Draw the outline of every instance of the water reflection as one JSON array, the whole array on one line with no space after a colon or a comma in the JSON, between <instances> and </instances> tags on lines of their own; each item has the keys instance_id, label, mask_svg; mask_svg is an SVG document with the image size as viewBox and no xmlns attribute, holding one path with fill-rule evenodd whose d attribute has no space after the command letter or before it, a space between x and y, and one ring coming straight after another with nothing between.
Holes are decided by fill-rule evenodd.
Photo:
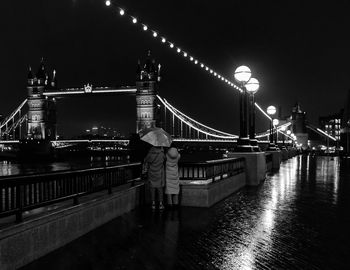
<instances>
[{"instance_id":1,"label":"water reflection","mask_svg":"<svg viewBox=\"0 0 350 270\"><path fill-rule=\"evenodd\" d=\"M63 161L55 161L27 162L23 162L7 160L0 160L0 176L22 175L26 175L40 173L46 173L56 171L60 171L76 169L81 169L97 167L110 166L114 165L128 162L128 156L87 156L85 157L80 157L68 158Z\"/></svg>"}]
</instances>

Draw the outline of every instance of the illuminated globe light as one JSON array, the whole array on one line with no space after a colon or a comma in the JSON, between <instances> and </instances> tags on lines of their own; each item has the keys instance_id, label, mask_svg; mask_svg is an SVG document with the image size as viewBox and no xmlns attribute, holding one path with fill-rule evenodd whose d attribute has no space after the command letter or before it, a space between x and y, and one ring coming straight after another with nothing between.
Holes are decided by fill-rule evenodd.
<instances>
[{"instance_id":1,"label":"illuminated globe light","mask_svg":"<svg viewBox=\"0 0 350 270\"><path fill-rule=\"evenodd\" d=\"M221 75L218 75L219 80L221 77Z\"/></svg>"},{"instance_id":2,"label":"illuminated globe light","mask_svg":"<svg viewBox=\"0 0 350 270\"><path fill-rule=\"evenodd\" d=\"M172 43L171 42L169 46L171 47L169 48L174 48L174 44Z\"/></svg>"},{"instance_id":3,"label":"illuminated globe light","mask_svg":"<svg viewBox=\"0 0 350 270\"><path fill-rule=\"evenodd\" d=\"M217 76L217 74L218 73L214 72L214 76Z\"/></svg>"},{"instance_id":4,"label":"illuminated globe light","mask_svg":"<svg viewBox=\"0 0 350 270\"><path fill-rule=\"evenodd\" d=\"M190 61L193 61L193 57L190 57Z\"/></svg>"},{"instance_id":5,"label":"illuminated globe light","mask_svg":"<svg viewBox=\"0 0 350 270\"><path fill-rule=\"evenodd\" d=\"M157 37L158 33L157 35L157 32L153 32L153 37Z\"/></svg>"},{"instance_id":6,"label":"illuminated globe light","mask_svg":"<svg viewBox=\"0 0 350 270\"><path fill-rule=\"evenodd\" d=\"M276 126L279 124L279 120L277 119L273 119L273 125Z\"/></svg>"},{"instance_id":7,"label":"illuminated globe light","mask_svg":"<svg viewBox=\"0 0 350 270\"><path fill-rule=\"evenodd\" d=\"M110 6L111 5L111 1L107 0L108 1L105 1L106 6Z\"/></svg>"},{"instance_id":8,"label":"illuminated globe light","mask_svg":"<svg viewBox=\"0 0 350 270\"><path fill-rule=\"evenodd\" d=\"M135 18L133 18L132 21L135 25L137 23L137 19Z\"/></svg>"},{"instance_id":9,"label":"illuminated globe light","mask_svg":"<svg viewBox=\"0 0 350 270\"><path fill-rule=\"evenodd\" d=\"M222 77L221 80L224 81L224 77Z\"/></svg>"},{"instance_id":10,"label":"illuminated globe light","mask_svg":"<svg viewBox=\"0 0 350 270\"><path fill-rule=\"evenodd\" d=\"M244 83L248 82L251 76L251 70L246 66L241 66L237 68L234 73L234 78L239 82Z\"/></svg>"},{"instance_id":11,"label":"illuminated globe light","mask_svg":"<svg viewBox=\"0 0 350 270\"><path fill-rule=\"evenodd\" d=\"M206 71L208 71L210 69L207 67L205 67Z\"/></svg>"},{"instance_id":12,"label":"illuminated globe light","mask_svg":"<svg viewBox=\"0 0 350 270\"><path fill-rule=\"evenodd\" d=\"M145 24L143 27L144 32L145 31L149 30L148 29L148 28Z\"/></svg>"},{"instance_id":13,"label":"illuminated globe light","mask_svg":"<svg viewBox=\"0 0 350 270\"><path fill-rule=\"evenodd\" d=\"M122 9L120 9L119 13L122 17L125 13L126 12Z\"/></svg>"},{"instance_id":14,"label":"illuminated globe light","mask_svg":"<svg viewBox=\"0 0 350 270\"><path fill-rule=\"evenodd\" d=\"M181 49L179 48L177 48L177 52L180 53L181 51Z\"/></svg>"},{"instance_id":15,"label":"illuminated globe light","mask_svg":"<svg viewBox=\"0 0 350 270\"><path fill-rule=\"evenodd\" d=\"M210 73L213 73L213 70L211 68Z\"/></svg>"},{"instance_id":16,"label":"illuminated globe light","mask_svg":"<svg viewBox=\"0 0 350 270\"><path fill-rule=\"evenodd\" d=\"M272 115L274 115L275 114L277 110L276 111L276 107L271 105L271 107L270 105L267 109L267 114Z\"/></svg>"},{"instance_id":17,"label":"illuminated globe light","mask_svg":"<svg viewBox=\"0 0 350 270\"><path fill-rule=\"evenodd\" d=\"M258 80L254 78L250 78L250 79L245 85L246 90L250 93L254 94L258 91L259 87L259 82Z\"/></svg>"},{"instance_id":18,"label":"illuminated globe light","mask_svg":"<svg viewBox=\"0 0 350 270\"><path fill-rule=\"evenodd\" d=\"M204 64L199 65L201 66L202 69L204 66Z\"/></svg>"},{"instance_id":19,"label":"illuminated globe light","mask_svg":"<svg viewBox=\"0 0 350 270\"><path fill-rule=\"evenodd\" d=\"M185 51L183 54L184 57L187 57L187 53Z\"/></svg>"},{"instance_id":20,"label":"illuminated globe light","mask_svg":"<svg viewBox=\"0 0 350 270\"><path fill-rule=\"evenodd\" d=\"M287 132L287 135L291 135L291 130L287 130L286 134Z\"/></svg>"},{"instance_id":21,"label":"illuminated globe light","mask_svg":"<svg viewBox=\"0 0 350 270\"><path fill-rule=\"evenodd\" d=\"M162 43L165 43L166 41L166 39L164 38L162 38Z\"/></svg>"},{"instance_id":22,"label":"illuminated globe light","mask_svg":"<svg viewBox=\"0 0 350 270\"><path fill-rule=\"evenodd\" d=\"M198 60L195 60L194 63L197 64L198 64Z\"/></svg>"}]
</instances>

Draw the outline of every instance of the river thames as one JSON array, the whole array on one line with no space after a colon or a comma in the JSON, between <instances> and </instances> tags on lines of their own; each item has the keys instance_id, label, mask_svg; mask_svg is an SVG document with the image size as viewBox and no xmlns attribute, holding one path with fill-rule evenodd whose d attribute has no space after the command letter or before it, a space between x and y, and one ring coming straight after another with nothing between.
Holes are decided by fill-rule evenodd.
<instances>
[{"instance_id":1,"label":"river thames","mask_svg":"<svg viewBox=\"0 0 350 270\"><path fill-rule=\"evenodd\" d=\"M153 212L146 207L140 208L114 220L56 251L23 268L27 270L32 269L195 269L348 269L348 254L350 254L350 160L338 158L299 156L282 163L279 172L268 176L264 183L256 188L245 188L221 202L208 209L183 207L178 211Z\"/></svg>"}]
</instances>

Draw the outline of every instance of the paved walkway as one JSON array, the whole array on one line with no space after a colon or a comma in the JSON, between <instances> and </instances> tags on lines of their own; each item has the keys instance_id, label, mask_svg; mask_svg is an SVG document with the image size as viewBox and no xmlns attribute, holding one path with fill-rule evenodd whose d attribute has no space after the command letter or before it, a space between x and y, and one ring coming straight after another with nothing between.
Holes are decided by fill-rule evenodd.
<instances>
[{"instance_id":1,"label":"paved walkway","mask_svg":"<svg viewBox=\"0 0 350 270\"><path fill-rule=\"evenodd\" d=\"M152 212L147 208L138 209L114 220L64 247L23 268L27 270L34 269L82 269L86 270L93 269L348 269L348 259L350 251L350 161L342 161L325 157L312 158L299 156L283 163L279 172L271 176L258 188L245 188L209 209L183 208L179 211Z\"/></svg>"}]
</instances>

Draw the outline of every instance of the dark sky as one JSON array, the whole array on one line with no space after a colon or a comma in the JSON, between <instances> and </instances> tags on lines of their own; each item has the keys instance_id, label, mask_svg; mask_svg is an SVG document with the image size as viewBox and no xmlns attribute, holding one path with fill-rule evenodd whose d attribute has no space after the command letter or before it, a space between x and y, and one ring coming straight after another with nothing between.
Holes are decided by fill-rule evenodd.
<instances>
[{"instance_id":1,"label":"dark sky","mask_svg":"<svg viewBox=\"0 0 350 270\"><path fill-rule=\"evenodd\" d=\"M284 114L288 114L295 102L299 101L313 123L317 123L318 116L338 112L343 106L349 84L350 40L349 1L276 1L220 0L216 1L188 0L179 1L147 0L128 1L122 0L117 3L133 15L226 77L231 77L235 68L242 64L248 65L262 86L256 96L258 102L265 110L268 105L282 106ZM89 82L96 86L134 85L137 59L142 57L149 48L157 60L162 63L163 77L159 94L185 113L205 124L224 131L238 133L238 93L177 54L127 19L119 15L117 11L106 7L103 0L37 0L31 1L3 1L0 11L1 38L0 49L0 78L2 83L0 93L0 112L7 115L27 96L25 87L28 64L36 71L41 57L45 58L48 67L57 69L60 87L81 86ZM120 129L127 134L135 130L135 99L131 96L63 99L58 101L58 132L70 136L99 123ZM258 131L268 127L267 121L257 112Z\"/></svg>"}]
</instances>

